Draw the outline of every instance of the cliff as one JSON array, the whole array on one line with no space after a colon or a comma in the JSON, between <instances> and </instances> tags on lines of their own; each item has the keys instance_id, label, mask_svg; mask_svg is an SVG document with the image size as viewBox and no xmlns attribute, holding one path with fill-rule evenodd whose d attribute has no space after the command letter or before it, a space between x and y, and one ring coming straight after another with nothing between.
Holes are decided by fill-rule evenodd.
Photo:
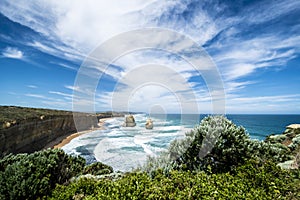
<instances>
[{"instance_id":1,"label":"cliff","mask_svg":"<svg viewBox=\"0 0 300 200\"><path fill-rule=\"evenodd\" d=\"M72 112L55 110L29 108L10 106L0 106L0 122L2 125L0 128L0 157L9 153L33 152L41 149L51 142L60 137L67 136L77 131L74 121ZM98 118L108 117L110 114L103 114L96 117L94 115L83 113L76 113L76 122L77 128L80 127L78 131L87 130L97 126L98 122Z\"/></svg>"}]
</instances>

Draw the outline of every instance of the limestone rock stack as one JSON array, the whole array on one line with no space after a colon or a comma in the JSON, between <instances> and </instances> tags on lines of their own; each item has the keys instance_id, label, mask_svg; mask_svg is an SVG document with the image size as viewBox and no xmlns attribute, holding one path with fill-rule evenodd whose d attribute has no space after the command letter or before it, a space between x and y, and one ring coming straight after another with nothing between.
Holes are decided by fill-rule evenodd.
<instances>
[{"instance_id":1,"label":"limestone rock stack","mask_svg":"<svg viewBox=\"0 0 300 200\"><path fill-rule=\"evenodd\" d=\"M128 115L127 117L126 115L125 121L123 125L125 127L135 127L136 125L135 120L133 116L134 115Z\"/></svg>"},{"instance_id":2,"label":"limestone rock stack","mask_svg":"<svg viewBox=\"0 0 300 200\"><path fill-rule=\"evenodd\" d=\"M146 129L153 129L153 121L151 119L147 119L145 126Z\"/></svg>"}]
</instances>

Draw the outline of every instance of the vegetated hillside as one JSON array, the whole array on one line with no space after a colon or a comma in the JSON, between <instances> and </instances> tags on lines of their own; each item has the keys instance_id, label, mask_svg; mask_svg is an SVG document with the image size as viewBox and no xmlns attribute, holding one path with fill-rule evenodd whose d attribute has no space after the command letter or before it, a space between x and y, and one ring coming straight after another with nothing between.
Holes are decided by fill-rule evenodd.
<instances>
[{"instance_id":1,"label":"vegetated hillside","mask_svg":"<svg viewBox=\"0 0 300 200\"><path fill-rule=\"evenodd\" d=\"M144 167L128 173L113 173L112 168L101 163L95 163L89 166L84 166L83 158L67 156L62 150L47 150L31 154L9 155L0 160L0 199L93 199L300 199L300 168L285 170L280 168L277 164L288 159L294 158L296 165L300 166L300 160L294 157L293 153L282 145L250 140L245 130L237 126L225 118L217 117L206 117L197 128L186 134L185 138L173 142L167 151L159 157L149 159ZM202 150L201 146L206 136L216 137L215 144L206 155L199 156Z\"/></svg>"},{"instance_id":2,"label":"vegetated hillside","mask_svg":"<svg viewBox=\"0 0 300 200\"><path fill-rule=\"evenodd\" d=\"M95 114L74 112L57 110L35 108L31 108L11 106L0 106L0 156L10 153L32 152L43 149L47 144L62 137L62 138L78 131L88 130L97 127L99 118L119 116L124 116L120 113L108 112ZM74 121L74 115L76 119L76 124Z\"/></svg>"},{"instance_id":3,"label":"vegetated hillside","mask_svg":"<svg viewBox=\"0 0 300 200\"><path fill-rule=\"evenodd\" d=\"M71 115L72 115L72 112L68 111L55 110L38 108L19 107L17 106L0 106L0 122L2 125L0 129L9 128L9 127L35 119L47 119L64 116Z\"/></svg>"},{"instance_id":4,"label":"vegetated hillside","mask_svg":"<svg viewBox=\"0 0 300 200\"><path fill-rule=\"evenodd\" d=\"M50 109L36 108L23 107L15 106L0 106L0 125L1 123L0 129L8 128L12 126L28 122L26 121L37 120L42 120L51 119L59 117L70 116L74 114L83 114L90 115L87 113L81 113L69 111L57 110ZM98 119L102 118L115 117L123 117L125 113L111 112L113 111L108 111L106 112L101 112L95 114Z\"/></svg>"},{"instance_id":5,"label":"vegetated hillside","mask_svg":"<svg viewBox=\"0 0 300 200\"><path fill-rule=\"evenodd\" d=\"M10 106L0 106L0 121L1 125L0 132L0 157L9 153L32 152L43 149L42 148L50 142L60 137L76 132L76 128L74 122L72 112L55 110L20 107Z\"/></svg>"}]
</instances>

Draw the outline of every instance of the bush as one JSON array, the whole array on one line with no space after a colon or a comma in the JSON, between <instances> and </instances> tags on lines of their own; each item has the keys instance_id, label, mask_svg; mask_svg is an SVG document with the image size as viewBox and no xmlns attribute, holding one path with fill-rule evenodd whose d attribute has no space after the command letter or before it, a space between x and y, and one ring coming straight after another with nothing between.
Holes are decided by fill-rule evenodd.
<instances>
[{"instance_id":1,"label":"bush","mask_svg":"<svg viewBox=\"0 0 300 200\"><path fill-rule=\"evenodd\" d=\"M0 162L0 199L34 199L47 194L54 188L56 184L64 184L72 177L81 172L86 161L80 157L73 157L65 154L63 150L56 149L54 150L48 150L40 151L30 154L21 154L13 155L11 154L3 158Z\"/></svg>"},{"instance_id":2,"label":"bush","mask_svg":"<svg viewBox=\"0 0 300 200\"><path fill-rule=\"evenodd\" d=\"M289 145L288 146L291 150L297 153L297 148L300 147L300 134L298 135L292 139L292 143Z\"/></svg>"},{"instance_id":3,"label":"bush","mask_svg":"<svg viewBox=\"0 0 300 200\"><path fill-rule=\"evenodd\" d=\"M110 166L104 164L100 162L96 162L84 167L83 172L83 174L91 174L97 176L95 175L100 175L112 173L113 172L113 168Z\"/></svg>"},{"instance_id":4,"label":"bush","mask_svg":"<svg viewBox=\"0 0 300 200\"><path fill-rule=\"evenodd\" d=\"M273 134L268 136L267 136L265 140L266 142L275 143L281 143L287 139L287 136L283 134L279 135L275 135Z\"/></svg>"},{"instance_id":5,"label":"bush","mask_svg":"<svg viewBox=\"0 0 300 200\"><path fill-rule=\"evenodd\" d=\"M281 162L292 159L291 153L288 148L280 144L272 144L250 139L244 128L240 126L236 126L233 122L222 116L210 116L203 119L198 127L187 133L185 138L176 140L171 143L167 151L162 153L159 157L149 157L143 169L150 173L160 167L166 174L173 169L190 170L203 170L217 172L224 172L229 170L235 166L239 166L249 159L258 159L262 161L271 160L275 162Z\"/></svg>"},{"instance_id":6,"label":"bush","mask_svg":"<svg viewBox=\"0 0 300 200\"><path fill-rule=\"evenodd\" d=\"M146 172L139 172L129 173L117 181L104 180L96 181L92 179L83 178L66 186L58 186L53 192L50 199L84 199L177 199L280 199L296 199L300 197L300 187L299 174L292 177L292 173L287 171L282 170L273 163L269 162L263 163L255 161L249 161L230 172L215 174L210 174L203 172L179 171L173 170L166 176L162 170L153 171L153 175L152 179Z\"/></svg>"}]
</instances>

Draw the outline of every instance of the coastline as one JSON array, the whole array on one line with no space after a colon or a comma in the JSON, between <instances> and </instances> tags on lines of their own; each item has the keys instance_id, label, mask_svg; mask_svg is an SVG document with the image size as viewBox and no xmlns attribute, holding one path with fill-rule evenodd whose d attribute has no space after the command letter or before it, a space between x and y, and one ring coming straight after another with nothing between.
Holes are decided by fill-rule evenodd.
<instances>
[{"instance_id":1,"label":"coastline","mask_svg":"<svg viewBox=\"0 0 300 200\"><path fill-rule=\"evenodd\" d=\"M71 142L71 140L81 135L86 134L93 131L100 130L104 130L104 128L103 126L106 120L112 119L111 117L109 118L103 118L99 120L98 127L96 128L87 130L74 133L71 134L71 135L60 137L51 142L44 147L44 149L51 148L55 148L53 149L60 148L61 148L67 144Z\"/></svg>"}]
</instances>

